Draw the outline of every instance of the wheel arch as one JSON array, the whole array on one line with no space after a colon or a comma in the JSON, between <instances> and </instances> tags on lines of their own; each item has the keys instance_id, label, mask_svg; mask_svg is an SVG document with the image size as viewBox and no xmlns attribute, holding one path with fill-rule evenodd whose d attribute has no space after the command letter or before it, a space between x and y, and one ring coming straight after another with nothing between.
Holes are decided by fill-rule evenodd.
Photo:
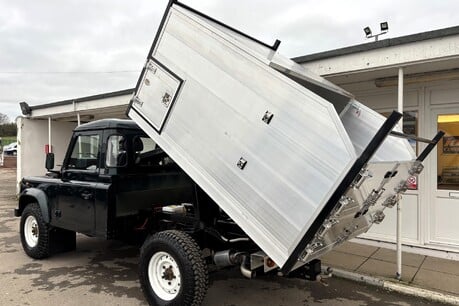
<instances>
[{"instance_id":1,"label":"wheel arch","mask_svg":"<svg viewBox=\"0 0 459 306\"><path fill-rule=\"evenodd\" d=\"M15 212L15 216L21 216L24 209L28 205L32 203L38 203L44 220L46 223L50 223L50 216L48 202L48 198L44 191L36 188L28 188L21 193L19 197L19 203L18 208Z\"/></svg>"}]
</instances>

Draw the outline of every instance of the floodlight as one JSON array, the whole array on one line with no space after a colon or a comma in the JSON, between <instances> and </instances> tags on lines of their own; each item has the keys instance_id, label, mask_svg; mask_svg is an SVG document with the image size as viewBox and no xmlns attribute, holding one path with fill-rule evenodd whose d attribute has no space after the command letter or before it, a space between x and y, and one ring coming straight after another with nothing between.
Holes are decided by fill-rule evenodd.
<instances>
[{"instance_id":1,"label":"floodlight","mask_svg":"<svg viewBox=\"0 0 459 306\"><path fill-rule=\"evenodd\" d=\"M381 22L380 25L381 31L388 31L388 23L386 22Z\"/></svg>"},{"instance_id":2,"label":"floodlight","mask_svg":"<svg viewBox=\"0 0 459 306\"><path fill-rule=\"evenodd\" d=\"M20 106L22 114L26 116L29 115L31 115L32 111L31 107L25 102L20 102Z\"/></svg>"},{"instance_id":3,"label":"floodlight","mask_svg":"<svg viewBox=\"0 0 459 306\"><path fill-rule=\"evenodd\" d=\"M364 28L365 35L368 37L369 36L371 36L372 32L370 28L370 26L369 28L368 26Z\"/></svg>"}]
</instances>

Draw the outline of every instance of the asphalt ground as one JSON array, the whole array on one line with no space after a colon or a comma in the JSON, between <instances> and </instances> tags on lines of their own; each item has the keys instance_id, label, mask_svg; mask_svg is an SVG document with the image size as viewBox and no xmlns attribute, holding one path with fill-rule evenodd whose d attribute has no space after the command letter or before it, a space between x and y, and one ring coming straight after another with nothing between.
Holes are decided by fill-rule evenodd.
<instances>
[{"instance_id":1,"label":"asphalt ground","mask_svg":"<svg viewBox=\"0 0 459 306\"><path fill-rule=\"evenodd\" d=\"M77 251L58 254L44 260L35 260L30 258L23 252L19 236L19 218L13 217L13 210L17 204L15 193L15 169L0 168L0 305L146 305L137 277L139 251L137 247L130 246L118 241L109 241L77 235ZM334 277L327 280L328 286L295 278L285 278L274 275L267 275L251 280L243 278L237 269L215 271L210 273L210 287L203 305L280 305L435 305L429 301L388 291L381 288Z\"/></svg>"}]
</instances>

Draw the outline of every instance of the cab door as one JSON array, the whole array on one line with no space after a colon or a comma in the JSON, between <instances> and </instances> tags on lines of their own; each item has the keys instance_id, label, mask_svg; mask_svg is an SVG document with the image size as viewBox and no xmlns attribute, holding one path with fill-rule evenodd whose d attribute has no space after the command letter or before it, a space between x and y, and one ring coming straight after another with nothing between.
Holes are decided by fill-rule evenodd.
<instances>
[{"instance_id":1,"label":"cab door","mask_svg":"<svg viewBox=\"0 0 459 306\"><path fill-rule=\"evenodd\" d=\"M95 235L95 203L96 187L99 179L101 136L99 132L93 132L89 131L77 134L73 139L71 146L72 147L67 156L62 172L62 180L59 191L56 208L54 212L56 226L60 226L67 229L90 235Z\"/></svg>"}]
</instances>

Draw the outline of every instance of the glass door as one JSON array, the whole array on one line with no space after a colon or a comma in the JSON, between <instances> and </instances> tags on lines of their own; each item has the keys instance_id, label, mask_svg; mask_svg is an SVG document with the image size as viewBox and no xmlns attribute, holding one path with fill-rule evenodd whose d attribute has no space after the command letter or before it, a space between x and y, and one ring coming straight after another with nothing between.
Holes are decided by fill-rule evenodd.
<instances>
[{"instance_id":1,"label":"glass door","mask_svg":"<svg viewBox=\"0 0 459 306\"><path fill-rule=\"evenodd\" d=\"M430 202L430 240L434 243L453 245L459 247L459 223L456 218L459 214L459 110L452 111L444 110L434 110L431 124L433 134L438 130L444 131L445 135L441 141L437 144L437 149L433 151L430 159L431 173L430 183L433 196Z\"/></svg>"}]
</instances>

